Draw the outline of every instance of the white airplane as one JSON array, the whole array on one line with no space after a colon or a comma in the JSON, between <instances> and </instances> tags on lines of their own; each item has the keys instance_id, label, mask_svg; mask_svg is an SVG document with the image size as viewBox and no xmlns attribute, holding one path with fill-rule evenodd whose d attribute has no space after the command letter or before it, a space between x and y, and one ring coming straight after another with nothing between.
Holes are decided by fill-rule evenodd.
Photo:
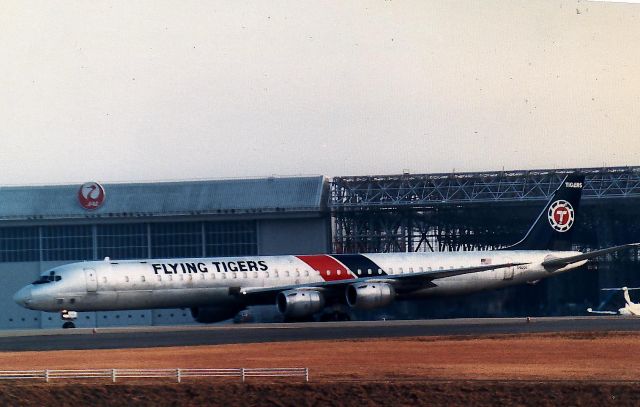
<instances>
[{"instance_id":1,"label":"white airplane","mask_svg":"<svg viewBox=\"0 0 640 407\"><path fill-rule=\"evenodd\" d=\"M231 318L238 312L252 305L274 304L286 320L308 319L317 314L330 311L341 317L349 314L342 311L349 308L369 309L386 306L396 300L463 294L532 282L577 268L592 258L639 245L630 244L584 253L571 250L571 237L585 177L579 174L570 174L564 180L520 242L501 250L433 253L334 254L176 259L112 260L79 262L60 266L42 274L40 278L17 292L13 299L20 305L30 309L60 313L66 327L72 327L78 311L100 311L167 308L189 308L195 320L204 323L217 322Z\"/></svg>"},{"instance_id":2,"label":"white airplane","mask_svg":"<svg viewBox=\"0 0 640 407\"><path fill-rule=\"evenodd\" d=\"M617 311L606 311L594 310L588 307L587 312L597 314L615 315L636 316L640 316L640 303L636 303L632 302L630 298L629 291L634 290L639 290L640 287L629 288L627 287L623 287L619 288L605 288L601 290L606 291L622 291L625 301L625 306Z\"/></svg>"}]
</instances>

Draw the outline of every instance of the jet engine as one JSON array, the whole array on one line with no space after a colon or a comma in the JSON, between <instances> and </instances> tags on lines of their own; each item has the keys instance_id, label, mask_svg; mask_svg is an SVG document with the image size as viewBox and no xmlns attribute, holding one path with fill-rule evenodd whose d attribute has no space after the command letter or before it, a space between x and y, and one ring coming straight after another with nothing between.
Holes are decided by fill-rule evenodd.
<instances>
[{"instance_id":1,"label":"jet engine","mask_svg":"<svg viewBox=\"0 0 640 407\"><path fill-rule=\"evenodd\" d=\"M196 307L190 308L191 314L195 321L201 323L213 323L223 321L234 317L241 309L241 307L228 306L210 307L204 306L206 307Z\"/></svg>"},{"instance_id":2,"label":"jet engine","mask_svg":"<svg viewBox=\"0 0 640 407\"><path fill-rule=\"evenodd\" d=\"M346 290L346 301L350 307L362 309L369 309L386 306L394 300L396 294L393 286L386 283L363 283L349 285Z\"/></svg>"},{"instance_id":3,"label":"jet engine","mask_svg":"<svg viewBox=\"0 0 640 407\"><path fill-rule=\"evenodd\" d=\"M320 292L312 290L289 290L278 293L276 300L277 310L284 316L290 318L298 318L310 316L315 313L321 311L324 307L325 303L323 295Z\"/></svg>"}]
</instances>

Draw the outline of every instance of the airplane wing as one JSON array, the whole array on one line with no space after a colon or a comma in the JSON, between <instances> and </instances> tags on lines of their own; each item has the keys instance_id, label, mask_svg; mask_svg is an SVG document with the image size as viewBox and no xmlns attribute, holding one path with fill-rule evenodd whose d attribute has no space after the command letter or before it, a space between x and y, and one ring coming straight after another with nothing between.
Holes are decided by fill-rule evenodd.
<instances>
[{"instance_id":1,"label":"airplane wing","mask_svg":"<svg viewBox=\"0 0 640 407\"><path fill-rule=\"evenodd\" d=\"M617 315L620 313L613 311L599 311L593 310L590 308L588 308L587 311L589 313L598 314L613 315Z\"/></svg>"},{"instance_id":2,"label":"airplane wing","mask_svg":"<svg viewBox=\"0 0 640 407\"><path fill-rule=\"evenodd\" d=\"M382 282L392 284L396 289L405 290L411 290L421 287L427 287L431 285L431 281L442 278L522 265L530 263L501 263L503 264L486 265L471 267L455 268L415 273L365 277L359 278L353 278L323 282L272 287L256 287L240 288L237 294L249 305L255 305L272 303L279 292L296 289L297 290L312 290L321 291L331 297L332 294L343 295L345 286L356 283L374 282L378 283Z\"/></svg>"},{"instance_id":3,"label":"airplane wing","mask_svg":"<svg viewBox=\"0 0 640 407\"><path fill-rule=\"evenodd\" d=\"M630 243L632 244L627 244L589 252L574 256L559 258L552 257L546 260L541 265L546 268L559 268L574 263L581 261L586 260L622 250L636 247L640 247L640 243Z\"/></svg>"}]
</instances>

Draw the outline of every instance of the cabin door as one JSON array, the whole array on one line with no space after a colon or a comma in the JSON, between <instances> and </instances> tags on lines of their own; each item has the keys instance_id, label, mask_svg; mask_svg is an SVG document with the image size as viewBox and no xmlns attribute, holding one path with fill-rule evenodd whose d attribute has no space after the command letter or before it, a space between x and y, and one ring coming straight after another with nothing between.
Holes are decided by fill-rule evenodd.
<instances>
[{"instance_id":1,"label":"cabin door","mask_svg":"<svg viewBox=\"0 0 640 407\"><path fill-rule=\"evenodd\" d=\"M93 269L89 268L85 268L84 271L86 282L87 292L96 292L97 290L97 280L96 271Z\"/></svg>"}]
</instances>

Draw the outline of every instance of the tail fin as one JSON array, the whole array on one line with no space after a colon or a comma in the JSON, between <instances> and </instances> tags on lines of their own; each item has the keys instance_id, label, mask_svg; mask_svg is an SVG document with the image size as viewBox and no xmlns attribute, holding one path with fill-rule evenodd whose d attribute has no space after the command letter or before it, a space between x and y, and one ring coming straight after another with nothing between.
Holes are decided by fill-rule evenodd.
<instances>
[{"instance_id":1,"label":"tail fin","mask_svg":"<svg viewBox=\"0 0 640 407\"><path fill-rule=\"evenodd\" d=\"M515 244L506 248L510 250L571 250L571 237L574 227L584 183L584 174L572 173L566 177L550 199L543 210L522 240Z\"/></svg>"},{"instance_id":2,"label":"tail fin","mask_svg":"<svg viewBox=\"0 0 640 407\"><path fill-rule=\"evenodd\" d=\"M628 287L622 287L623 295L627 305L631 305L633 304L630 298L629 291Z\"/></svg>"}]
</instances>

